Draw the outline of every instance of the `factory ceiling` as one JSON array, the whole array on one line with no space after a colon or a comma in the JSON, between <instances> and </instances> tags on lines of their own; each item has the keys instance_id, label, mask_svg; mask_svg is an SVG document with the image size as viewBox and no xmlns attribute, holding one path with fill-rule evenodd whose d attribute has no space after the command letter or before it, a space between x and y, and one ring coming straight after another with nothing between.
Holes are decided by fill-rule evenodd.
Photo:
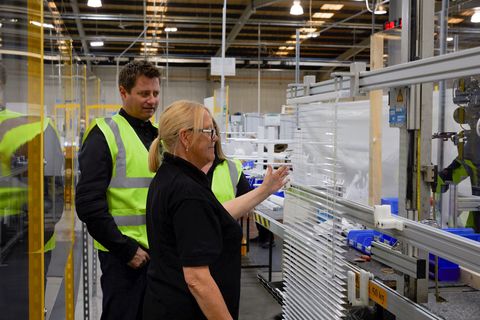
<instances>
[{"instance_id":1,"label":"factory ceiling","mask_svg":"<svg viewBox=\"0 0 480 320\"><path fill-rule=\"evenodd\" d=\"M103 7L95 8L87 6L87 0L45 0L45 23L53 28L45 27L45 51L47 55L56 56L72 41L73 55L77 60L91 63L112 64L121 56L121 61L144 56L155 59L160 63L189 63L200 66L207 66L211 56L221 56L222 32L222 0L101 0ZM335 67L341 66L343 61L369 61L369 38L373 31L382 31L389 14L374 15L367 9L365 1L336 1L300 0L304 13L296 16L289 13L293 1L265 0L228 0L226 15L226 57L235 57L242 67L246 68L258 66L276 68L294 68L296 30L299 30L301 58L304 68ZM22 50L19 39L26 36L26 28L19 27L28 23L25 12L26 0L2 0L0 4L0 37L3 50ZM459 35L459 47L478 46L480 41L480 25L469 22L474 6L480 6L480 1L450 1L449 24L449 36ZM399 27L387 32L392 37L399 37ZM436 1L436 13L440 10L441 1ZM95 41L102 41L104 46L93 46ZM383 7L388 11L388 0Z\"/></svg>"}]
</instances>

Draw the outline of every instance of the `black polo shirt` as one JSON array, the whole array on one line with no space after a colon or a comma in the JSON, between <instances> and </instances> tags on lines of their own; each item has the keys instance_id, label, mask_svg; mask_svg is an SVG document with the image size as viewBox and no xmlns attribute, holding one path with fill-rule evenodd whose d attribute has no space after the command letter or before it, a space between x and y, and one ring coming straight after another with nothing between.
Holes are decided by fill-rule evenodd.
<instances>
[{"instance_id":1,"label":"black polo shirt","mask_svg":"<svg viewBox=\"0 0 480 320\"><path fill-rule=\"evenodd\" d=\"M216 199L210 188L210 183L206 175L187 161L166 153L163 162L150 186L147 201L147 229L151 259L147 275L148 283L144 311L144 319L205 319L196 301L190 292L184 279L183 266L209 266L210 272L220 290L228 308L234 319L238 318L238 311L240 292L240 252L242 231L239 225Z\"/></svg>"}]
</instances>

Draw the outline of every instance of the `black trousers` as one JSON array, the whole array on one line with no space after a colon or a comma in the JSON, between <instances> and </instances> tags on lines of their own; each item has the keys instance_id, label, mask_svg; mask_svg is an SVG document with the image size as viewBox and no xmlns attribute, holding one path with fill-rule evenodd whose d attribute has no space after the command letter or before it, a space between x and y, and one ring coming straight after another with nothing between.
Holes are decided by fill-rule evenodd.
<instances>
[{"instance_id":1,"label":"black trousers","mask_svg":"<svg viewBox=\"0 0 480 320\"><path fill-rule=\"evenodd\" d=\"M101 282L102 291L103 295L101 320L129 320L142 319L143 302L146 285L146 277L147 265L137 269L133 269L110 253L99 251L98 254L102 271Z\"/></svg>"}]
</instances>

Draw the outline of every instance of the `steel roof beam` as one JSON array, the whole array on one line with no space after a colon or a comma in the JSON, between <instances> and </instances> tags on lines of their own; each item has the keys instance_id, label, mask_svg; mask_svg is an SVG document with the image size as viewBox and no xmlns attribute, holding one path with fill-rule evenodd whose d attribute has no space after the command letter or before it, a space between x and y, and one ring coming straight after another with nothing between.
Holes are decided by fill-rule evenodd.
<instances>
[{"instance_id":1,"label":"steel roof beam","mask_svg":"<svg viewBox=\"0 0 480 320\"><path fill-rule=\"evenodd\" d=\"M86 40L86 36L85 32L83 28L83 25L79 17L80 16L79 11L77 0L70 0L70 5L71 3L72 10L75 16L75 20L77 28L78 33L80 37L81 44L85 55L89 55L90 54L88 46ZM91 66L89 61L87 61L87 67L90 72L91 70Z\"/></svg>"}]
</instances>

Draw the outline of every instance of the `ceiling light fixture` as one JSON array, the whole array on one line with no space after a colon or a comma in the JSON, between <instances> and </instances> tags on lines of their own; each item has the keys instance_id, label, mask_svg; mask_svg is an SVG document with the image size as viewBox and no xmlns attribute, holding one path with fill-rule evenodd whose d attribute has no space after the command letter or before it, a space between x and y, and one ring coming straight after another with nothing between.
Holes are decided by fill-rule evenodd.
<instances>
[{"instance_id":1,"label":"ceiling light fixture","mask_svg":"<svg viewBox=\"0 0 480 320\"><path fill-rule=\"evenodd\" d=\"M388 13L386 9L382 4L390 1L387 0L382 2L378 4L375 3L375 0L374 3L373 11L369 4L369 0L365 0L365 4L367 9L370 13L375 13L373 14L380 15Z\"/></svg>"},{"instance_id":2,"label":"ceiling light fixture","mask_svg":"<svg viewBox=\"0 0 480 320\"><path fill-rule=\"evenodd\" d=\"M317 28L309 27L307 28L302 28L301 27L300 32L305 33L309 33L316 32L317 30Z\"/></svg>"},{"instance_id":3,"label":"ceiling light fixture","mask_svg":"<svg viewBox=\"0 0 480 320\"><path fill-rule=\"evenodd\" d=\"M325 4L321 6L322 11L323 10L333 10L337 11L342 9L345 6L342 4Z\"/></svg>"},{"instance_id":4,"label":"ceiling light fixture","mask_svg":"<svg viewBox=\"0 0 480 320\"><path fill-rule=\"evenodd\" d=\"M163 30L166 32L176 32L179 30L175 27L167 27Z\"/></svg>"},{"instance_id":5,"label":"ceiling light fixture","mask_svg":"<svg viewBox=\"0 0 480 320\"><path fill-rule=\"evenodd\" d=\"M377 6L374 12L374 14L378 15L382 15L387 13L387 11L384 6L380 5L378 6Z\"/></svg>"},{"instance_id":6,"label":"ceiling light fixture","mask_svg":"<svg viewBox=\"0 0 480 320\"><path fill-rule=\"evenodd\" d=\"M447 36L446 41L449 42L453 41L454 38L452 37L448 37Z\"/></svg>"},{"instance_id":7,"label":"ceiling light fixture","mask_svg":"<svg viewBox=\"0 0 480 320\"><path fill-rule=\"evenodd\" d=\"M480 7L476 7L475 9L474 7L474 13L471 17L471 22L474 23L480 23Z\"/></svg>"},{"instance_id":8,"label":"ceiling light fixture","mask_svg":"<svg viewBox=\"0 0 480 320\"><path fill-rule=\"evenodd\" d=\"M290 14L293 15L303 15L304 12L299 0L294 0L293 3L293 4L290 9Z\"/></svg>"},{"instance_id":9,"label":"ceiling light fixture","mask_svg":"<svg viewBox=\"0 0 480 320\"><path fill-rule=\"evenodd\" d=\"M140 47L140 51L145 52L155 53L158 52L158 48L146 47Z\"/></svg>"},{"instance_id":10,"label":"ceiling light fixture","mask_svg":"<svg viewBox=\"0 0 480 320\"><path fill-rule=\"evenodd\" d=\"M334 13L328 12L318 12L314 13L312 17L314 18L318 18L329 19L333 17L334 15Z\"/></svg>"},{"instance_id":11,"label":"ceiling light fixture","mask_svg":"<svg viewBox=\"0 0 480 320\"><path fill-rule=\"evenodd\" d=\"M30 24L40 27L44 26L43 27L45 28L52 29L55 27L52 24L44 23L43 24L37 21L32 20L31 19Z\"/></svg>"},{"instance_id":12,"label":"ceiling light fixture","mask_svg":"<svg viewBox=\"0 0 480 320\"><path fill-rule=\"evenodd\" d=\"M453 24L457 24L463 22L464 20L463 18L459 18L453 17L454 18L449 18L448 21L448 23Z\"/></svg>"},{"instance_id":13,"label":"ceiling light fixture","mask_svg":"<svg viewBox=\"0 0 480 320\"><path fill-rule=\"evenodd\" d=\"M91 7L96 8L102 7L102 3L101 0L88 0L87 5L87 6Z\"/></svg>"},{"instance_id":14,"label":"ceiling light fixture","mask_svg":"<svg viewBox=\"0 0 480 320\"><path fill-rule=\"evenodd\" d=\"M102 41L91 41L90 44L91 47L100 47L104 46L104 42Z\"/></svg>"}]
</instances>

